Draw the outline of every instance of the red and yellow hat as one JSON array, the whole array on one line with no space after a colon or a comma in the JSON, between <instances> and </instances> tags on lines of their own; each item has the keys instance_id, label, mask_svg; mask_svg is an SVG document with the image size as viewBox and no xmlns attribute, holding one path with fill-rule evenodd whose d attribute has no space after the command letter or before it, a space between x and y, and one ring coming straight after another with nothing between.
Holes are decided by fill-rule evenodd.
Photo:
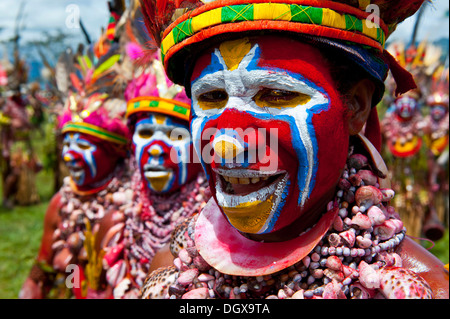
<instances>
[{"instance_id":1,"label":"red and yellow hat","mask_svg":"<svg viewBox=\"0 0 450 319\"><path fill-rule=\"evenodd\" d=\"M404 93L415 86L412 77L397 64L394 59L385 49L386 40L399 23L416 12L425 0L339 0L335 1L321 0L195 0L188 1L152 0L140 0L147 28L161 48L162 60L168 76L175 83L184 84L187 75L189 62L204 45L216 38L232 37L235 33L270 31L301 35L326 40L329 45L346 52L351 58L365 69L379 82L383 82L390 67L398 86L396 94ZM365 52L371 52L372 59ZM367 60L373 60L369 64Z\"/></svg>"},{"instance_id":2,"label":"red and yellow hat","mask_svg":"<svg viewBox=\"0 0 450 319\"><path fill-rule=\"evenodd\" d=\"M186 103L172 99L168 99L152 96L141 96L132 99L128 101L127 106L126 119L133 114L140 112L150 112L162 114L172 116L180 119L185 121L189 121L190 113L190 105Z\"/></svg>"}]
</instances>

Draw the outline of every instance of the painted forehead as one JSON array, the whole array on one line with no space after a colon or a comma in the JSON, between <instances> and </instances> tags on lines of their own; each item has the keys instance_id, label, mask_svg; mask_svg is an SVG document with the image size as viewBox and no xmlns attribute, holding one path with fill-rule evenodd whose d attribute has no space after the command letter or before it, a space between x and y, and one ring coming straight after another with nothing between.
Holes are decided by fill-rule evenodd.
<instances>
[{"instance_id":1,"label":"painted forehead","mask_svg":"<svg viewBox=\"0 0 450 319\"><path fill-rule=\"evenodd\" d=\"M191 78L191 83L207 74L227 70L232 71L236 69L245 56L252 55L252 62L246 66L246 70L265 69L287 72L292 76L301 75L302 80L310 81L320 86L325 87L333 83L330 73L329 64L318 49L308 44L287 38L271 36L266 37L246 38L224 42L215 48L204 54L197 60L195 68ZM226 64L221 63L214 52L217 48Z\"/></svg>"},{"instance_id":2,"label":"painted forehead","mask_svg":"<svg viewBox=\"0 0 450 319\"><path fill-rule=\"evenodd\" d=\"M96 145L100 144L100 140L97 138L87 134L75 132L69 132L64 135L64 141L69 142L69 141L78 142L87 142L87 143Z\"/></svg>"},{"instance_id":3,"label":"painted forehead","mask_svg":"<svg viewBox=\"0 0 450 319\"><path fill-rule=\"evenodd\" d=\"M186 128L188 127L188 123L183 121L181 121L172 117L161 114L145 112L147 113L144 113L140 114L136 121L136 126L144 124L148 124L157 126L168 127L168 128L173 127L182 127Z\"/></svg>"}]
</instances>

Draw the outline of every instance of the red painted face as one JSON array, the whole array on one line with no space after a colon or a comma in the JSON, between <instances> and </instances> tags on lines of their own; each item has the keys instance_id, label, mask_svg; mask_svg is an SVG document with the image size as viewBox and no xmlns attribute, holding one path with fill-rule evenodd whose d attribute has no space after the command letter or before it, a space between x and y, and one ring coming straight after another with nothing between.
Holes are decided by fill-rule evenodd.
<instances>
[{"instance_id":1,"label":"red painted face","mask_svg":"<svg viewBox=\"0 0 450 319\"><path fill-rule=\"evenodd\" d=\"M102 186L111 179L120 156L114 152L111 143L84 133L69 132L64 135L62 155L64 161L69 170L72 179L79 189L86 190Z\"/></svg>"},{"instance_id":2,"label":"red painted face","mask_svg":"<svg viewBox=\"0 0 450 319\"><path fill-rule=\"evenodd\" d=\"M226 42L201 56L196 65L191 79L193 110L191 129L197 154L202 154L201 159L208 176L213 195L230 223L241 232L252 234L267 234L274 233L294 223L301 225L294 231L300 231L316 223L331 198L347 157L349 135L345 108L330 75L326 61L315 47L286 38L265 36L256 38ZM214 152L215 158L211 159L204 155Z\"/></svg>"}]
</instances>

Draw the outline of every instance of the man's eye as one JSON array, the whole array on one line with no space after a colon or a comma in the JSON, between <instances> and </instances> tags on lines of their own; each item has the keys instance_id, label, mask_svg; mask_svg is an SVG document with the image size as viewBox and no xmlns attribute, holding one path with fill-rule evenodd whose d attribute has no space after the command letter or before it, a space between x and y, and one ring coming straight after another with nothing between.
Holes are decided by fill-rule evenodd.
<instances>
[{"instance_id":1,"label":"man's eye","mask_svg":"<svg viewBox=\"0 0 450 319\"><path fill-rule=\"evenodd\" d=\"M143 138L147 138L145 139L152 137L154 133L154 131L150 129L141 129L143 130L139 130L139 133L138 131L140 137Z\"/></svg>"},{"instance_id":2,"label":"man's eye","mask_svg":"<svg viewBox=\"0 0 450 319\"><path fill-rule=\"evenodd\" d=\"M276 102L289 101L293 99L299 95L299 93L290 91L271 89L265 89L261 91L260 100L262 100L270 102Z\"/></svg>"},{"instance_id":3,"label":"man's eye","mask_svg":"<svg viewBox=\"0 0 450 319\"><path fill-rule=\"evenodd\" d=\"M90 147L89 145L81 143L77 143L77 145L80 149L85 150L89 149Z\"/></svg>"},{"instance_id":4,"label":"man's eye","mask_svg":"<svg viewBox=\"0 0 450 319\"><path fill-rule=\"evenodd\" d=\"M255 95L254 99L255 103L261 107L294 107L300 105L306 104L310 100L310 96L297 92L290 91L277 89L270 89L266 88L261 90Z\"/></svg>"},{"instance_id":5,"label":"man's eye","mask_svg":"<svg viewBox=\"0 0 450 319\"><path fill-rule=\"evenodd\" d=\"M213 91L207 92L202 94L198 97L198 101L199 105L202 109L221 108L225 106L228 100L228 95L226 91L222 90L215 90Z\"/></svg>"},{"instance_id":6,"label":"man's eye","mask_svg":"<svg viewBox=\"0 0 450 319\"><path fill-rule=\"evenodd\" d=\"M173 134L170 132L168 132L167 135L168 136L170 140L175 141L180 141L185 139L185 137L183 135L179 134Z\"/></svg>"}]
</instances>

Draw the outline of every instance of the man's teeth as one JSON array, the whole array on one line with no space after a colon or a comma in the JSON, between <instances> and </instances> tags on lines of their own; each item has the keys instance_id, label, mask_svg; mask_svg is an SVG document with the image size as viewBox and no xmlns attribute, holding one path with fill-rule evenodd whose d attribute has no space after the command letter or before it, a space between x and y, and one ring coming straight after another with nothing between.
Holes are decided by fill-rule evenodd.
<instances>
[{"instance_id":1,"label":"man's teeth","mask_svg":"<svg viewBox=\"0 0 450 319\"><path fill-rule=\"evenodd\" d=\"M248 184L252 183L253 184L258 183L258 182L267 180L270 177L263 177L243 178L231 177L223 175L221 175L224 179L226 181L232 184Z\"/></svg>"},{"instance_id":2,"label":"man's teeth","mask_svg":"<svg viewBox=\"0 0 450 319\"><path fill-rule=\"evenodd\" d=\"M145 177L150 178L159 178L167 176L170 172L168 171L145 171L144 174Z\"/></svg>"}]
</instances>

